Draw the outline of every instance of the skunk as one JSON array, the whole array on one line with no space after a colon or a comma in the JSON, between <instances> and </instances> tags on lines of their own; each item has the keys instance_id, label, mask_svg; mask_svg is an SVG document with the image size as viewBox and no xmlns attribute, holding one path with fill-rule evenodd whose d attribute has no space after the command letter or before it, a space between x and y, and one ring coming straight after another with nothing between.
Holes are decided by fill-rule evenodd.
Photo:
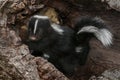
<instances>
[{"instance_id":1,"label":"skunk","mask_svg":"<svg viewBox=\"0 0 120 80\"><path fill-rule=\"evenodd\" d=\"M62 27L59 25L53 23L52 25L48 17L46 16L41 16L35 15L31 17L29 22L28 25L28 40L26 44L28 45L30 50L32 50L36 52L36 51L39 51L40 53L37 52L38 53L33 53L31 54L37 56L41 56L48 60L49 62L53 63L55 67L56 67L61 71L64 73L69 75L70 74L74 72L74 67L76 64L75 60L72 60L76 58L73 58L75 51L75 42L74 44L75 40L74 31L70 28L66 26L62 26Z\"/></svg>"},{"instance_id":2,"label":"skunk","mask_svg":"<svg viewBox=\"0 0 120 80\"><path fill-rule=\"evenodd\" d=\"M67 75L72 75L74 72L76 67L80 65L84 65L86 61L88 53L89 53L89 40L93 37L95 37L103 43L103 45L107 47L108 46L111 44L112 44L112 34L102 20L98 18L88 18L90 17L79 19L78 20L77 19L74 30L69 27L65 26L61 26L57 24L53 23L52 24L47 16L43 16L35 15L31 17L28 26L28 40L26 44L28 45L30 50L39 51L42 53L32 53L34 56L34 54L40 56L41 56L46 59L50 62L54 64L54 66L60 70L62 72Z\"/></svg>"}]
</instances>

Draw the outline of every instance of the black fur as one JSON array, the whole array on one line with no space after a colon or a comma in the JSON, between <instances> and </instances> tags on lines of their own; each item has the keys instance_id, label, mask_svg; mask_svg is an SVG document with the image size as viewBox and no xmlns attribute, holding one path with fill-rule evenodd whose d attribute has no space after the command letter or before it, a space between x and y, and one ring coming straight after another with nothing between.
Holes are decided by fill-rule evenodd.
<instances>
[{"instance_id":1,"label":"black fur","mask_svg":"<svg viewBox=\"0 0 120 80\"><path fill-rule=\"evenodd\" d=\"M44 54L46 54L50 56L47 60L54 64L57 68L66 74L71 75L74 71L75 67L78 65L78 61L77 59L78 55L73 54L75 53L75 40L74 31L68 27L65 26L59 27L64 31L62 35L55 31L50 25L50 24L49 20L42 19L38 19L38 32L35 33L37 34L30 34L34 32L30 30L33 30L34 24L35 24L34 17L30 19L28 28L29 30L29 37L32 36L37 37L36 41L35 39L34 41L29 39L29 41L27 43L28 47L29 45L30 50L39 51L41 52L41 50L43 54L40 54L39 52L38 57L39 55L43 57L44 57ZM47 21L44 24L43 23L42 25L43 21ZM33 55L37 56L37 54L33 53ZM42 36L42 38L41 38L38 36ZM36 17L35 19L37 19ZM43 32L40 32L41 31Z\"/></svg>"},{"instance_id":2,"label":"black fur","mask_svg":"<svg viewBox=\"0 0 120 80\"><path fill-rule=\"evenodd\" d=\"M100 29L103 28L107 28L107 26L103 20L97 17L83 16L85 17L80 17L76 19L75 26L75 31L77 32L82 28L86 26L94 26Z\"/></svg>"},{"instance_id":3,"label":"black fur","mask_svg":"<svg viewBox=\"0 0 120 80\"><path fill-rule=\"evenodd\" d=\"M70 75L74 73L75 69L78 65L84 65L85 63L86 62L90 47L89 46L89 40L94 36L93 33L86 33L88 32L77 34L77 33L82 27L91 25L100 28L104 28L105 26L105 24L101 21L96 18L87 18L79 19L76 21L75 28L74 30L66 26L61 26L59 27L63 30L63 34L59 34L59 32L56 32L51 26L49 19L44 19L33 17L32 17L29 22L28 29L29 39L27 43L28 47L29 45L30 50L39 51L43 53L36 53L38 54L33 53L33 55L37 56L41 56L45 58L47 58L43 55L45 54L49 55L48 60L49 61L55 65L59 70L68 75ZM35 23L36 20L38 20L37 29L36 34L33 34L33 30ZM81 51L77 52L76 51L76 47L80 47L82 48ZM30 37L32 36L37 38L35 40L31 40Z\"/></svg>"}]
</instances>

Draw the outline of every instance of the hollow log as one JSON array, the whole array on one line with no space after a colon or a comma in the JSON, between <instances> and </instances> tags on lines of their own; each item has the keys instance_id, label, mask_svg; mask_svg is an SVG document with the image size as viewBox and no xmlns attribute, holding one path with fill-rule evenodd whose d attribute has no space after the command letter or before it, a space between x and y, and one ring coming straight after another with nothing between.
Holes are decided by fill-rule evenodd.
<instances>
[{"instance_id":1,"label":"hollow log","mask_svg":"<svg viewBox=\"0 0 120 80\"><path fill-rule=\"evenodd\" d=\"M58 70L50 63L46 60L40 57L35 57L31 55L29 50L27 46L22 43L21 39L18 34L16 28L20 29L18 28L20 27L16 25L16 22L21 22L22 24L23 19L24 19L28 16L24 17L23 17L26 13L28 9L24 10L27 6L25 6L28 2L29 4L29 0L28 1L23 0L23 2L18 0L19 1L11 1L5 0L7 1L2 0L4 1L1 1L2 6L0 8L1 8L0 17L0 74L0 79L5 80L69 80L67 77ZM28 10L31 11L31 9L34 9L36 12L37 9L41 9L43 7L42 5L40 6L41 7L33 5L33 6L29 6L31 8ZM34 4L33 0L29 5L32 4ZM35 10L34 7L35 6ZM23 14L24 12L24 15Z\"/></svg>"},{"instance_id":2,"label":"hollow log","mask_svg":"<svg viewBox=\"0 0 120 80\"><path fill-rule=\"evenodd\" d=\"M0 61L2 64L0 64L0 68L2 71L2 76L1 78L6 75L5 80L9 80L14 78L17 80L34 80L34 78L37 80L68 80L68 78L66 77L53 66L52 64L40 57L38 58L31 55L26 45L25 45L21 43L20 44L21 40L17 34L15 33L19 32L19 34L22 38L22 40L25 40L27 35L25 35L27 30L26 26L29 18L43 9L47 7L49 7L54 8L57 13L58 13L58 17L60 18L60 24L66 25L70 27L73 27L75 19L79 16L97 16L102 18L110 28L114 36L113 43L113 45L108 48L103 47L103 46L98 40L94 39L90 40L90 45L91 49L88 57L86 65L82 66L80 66L78 70L74 76L69 78L72 80L88 80L89 77L93 75L99 75L106 70L113 68L119 68L120 66L120 38L120 27L119 29L120 23L120 16L120 12L118 12L112 9L108 8L108 6L106 3L102 3L101 0L95 1L97 0L30 0L1 0L0 3L1 4L0 9L0 29L1 27L0 36ZM2 67L7 65L2 65L4 64L8 64L7 70L9 68L11 74L8 74L9 71L5 70L6 69ZM16 77L12 75L14 72ZM13 65L10 68L9 66ZM21 30L21 26L23 27Z\"/></svg>"}]
</instances>

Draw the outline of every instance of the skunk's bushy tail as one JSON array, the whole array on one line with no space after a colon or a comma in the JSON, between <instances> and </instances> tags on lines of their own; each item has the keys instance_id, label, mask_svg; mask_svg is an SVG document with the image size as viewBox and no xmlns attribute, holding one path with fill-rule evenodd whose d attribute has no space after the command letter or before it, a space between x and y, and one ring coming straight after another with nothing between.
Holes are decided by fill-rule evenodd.
<instances>
[{"instance_id":1,"label":"skunk's bushy tail","mask_svg":"<svg viewBox=\"0 0 120 80\"><path fill-rule=\"evenodd\" d=\"M113 35L112 34L105 23L104 22L103 20L97 17L92 18L94 17L83 17L79 19L77 19L75 26L75 31L79 37L77 38L81 38L85 33L86 36L85 39L87 36L88 35L93 35L100 41L101 41L102 44L106 47L111 45L112 43L112 39ZM86 35L86 34L87 32L89 34Z\"/></svg>"}]
</instances>

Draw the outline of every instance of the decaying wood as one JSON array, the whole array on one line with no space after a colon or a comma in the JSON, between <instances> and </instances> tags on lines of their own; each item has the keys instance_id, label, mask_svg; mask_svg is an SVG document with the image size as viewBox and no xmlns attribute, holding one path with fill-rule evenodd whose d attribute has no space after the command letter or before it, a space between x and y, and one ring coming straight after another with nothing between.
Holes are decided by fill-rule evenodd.
<instances>
[{"instance_id":1,"label":"decaying wood","mask_svg":"<svg viewBox=\"0 0 120 80\"><path fill-rule=\"evenodd\" d=\"M118 0L100 0L108 4L110 8L114 9L120 12L120 1Z\"/></svg>"},{"instance_id":2,"label":"decaying wood","mask_svg":"<svg viewBox=\"0 0 120 80\"><path fill-rule=\"evenodd\" d=\"M66 77L53 66L52 64L40 57L34 57L31 55L27 46L21 43L21 40L17 34L16 36L16 32L10 29L14 29L14 30L18 29L21 37L25 37L23 40L26 38L26 33L27 27L26 27L29 17L37 13L39 13L40 14L43 9L44 8L51 9L56 11L60 20L60 24L68 25L69 27L73 27L75 19L79 16L96 16L100 17L105 20L108 25L111 26L111 30L113 31L114 37L113 45L111 47L107 48L103 47L101 43L97 40L96 39L92 39L90 43L91 48L86 65L82 66L80 66L78 70L76 75L75 76L74 75L72 80L87 80L91 75L99 75L105 71L105 70L113 68L119 68L120 66L120 38L120 30L119 25L120 27L120 21L119 16L120 18L120 13L106 8L105 4L101 5L103 3L99 3L92 1L94 0L80 0L81 1L82 5L77 3L79 0L29 0L3 0L2 4L0 7L2 11L0 14L0 25L0 66L2 77L0 74L0 80L4 75L5 77L6 75L5 80L12 80L13 78L17 80L64 80L68 80L68 78ZM90 6L85 5L89 4L84 1L89 1ZM55 22L58 22L58 19L55 19ZM16 74L15 76L11 75L12 73ZM11 74L10 74L7 72L11 72ZM6 67L7 71L4 67ZM97 80L101 80L103 79L99 79Z\"/></svg>"},{"instance_id":3,"label":"decaying wood","mask_svg":"<svg viewBox=\"0 0 120 80\"><path fill-rule=\"evenodd\" d=\"M120 75L120 69L118 67L117 69L113 68L115 69L110 69L103 72L100 76L96 77L97 76L93 76L88 80L119 80L120 78L119 79Z\"/></svg>"},{"instance_id":4,"label":"decaying wood","mask_svg":"<svg viewBox=\"0 0 120 80\"><path fill-rule=\"evenodd\" d=\"M12 65L8 63L9 59L8 59L4 56L1 55L2 54L0 51L0 78L2 80L14 80L12 79L19 80L25 80L23 76L24 75L20 75L22 74L16 69L18 68L16 68Z\"/></svg>"},{"instance_id":5,"label":"decaying wood","mask_svg":"<svg viewBox=\"0 0 120 80\"><path fill-rule=\"evenodd\" d=\"M68 78L63 75L63 73L59 72L55 67L42 58L36 58L36 62L38 66L38 68L39 74L41 79L46 80L70 80Z\"/></svg>"}]
</instances>

